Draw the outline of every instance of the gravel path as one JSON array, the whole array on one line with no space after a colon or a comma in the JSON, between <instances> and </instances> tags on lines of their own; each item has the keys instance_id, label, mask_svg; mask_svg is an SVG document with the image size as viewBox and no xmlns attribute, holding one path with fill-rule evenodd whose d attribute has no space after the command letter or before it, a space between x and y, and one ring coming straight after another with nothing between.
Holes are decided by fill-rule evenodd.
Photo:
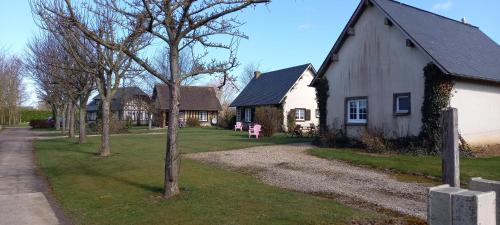
<instances>
[{"instance_id":1,"label":"gravel path","mask_svg":"<svg viewBox=\"0 0 500 225\"><path fill-rule=\"evenodd\" d=\"M263 146L237 150L187 154L186 157L204 162L234 169L249 169L256 172L256 176L264 182L268 184L288 189L309 193L330 194L366 203L407 215L426 219L426 186L414 183L402 182L387 174L369 169L350 165L343 162L323 159L309 155L305 152L312 146L304 144L296 144L294 145L285 145Z\"/></svg>"}]
</instances>

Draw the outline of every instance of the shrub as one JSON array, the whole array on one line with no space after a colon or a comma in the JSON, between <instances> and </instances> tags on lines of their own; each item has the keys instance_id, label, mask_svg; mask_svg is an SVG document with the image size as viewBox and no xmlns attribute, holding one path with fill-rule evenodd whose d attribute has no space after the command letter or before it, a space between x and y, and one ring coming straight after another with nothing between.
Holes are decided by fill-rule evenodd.
<instances>
[{"instance_id":1,"label":"shrub","mask_svg":"<svg viewBox=\"0 0 500 225\"><path fill-rule=\"evenodd\" d=\"M372 130L370 131L363 131L359 139L359 140L364 147L368 152L373 152L377 153L384 152L390 150L390 145L389 141L385 138L383 132L379 130Z\"/></svg>"},{"instance_id":2,"label":"shrub","mask_svg":"<svg viewBox=\"0 0 500 225\"><path fill-rule=\"evenodd\" d=\"M294 111L293 109L289 111L287 115L287 132L289 133L293 133L293 131L296 125L295 116L295 109Z\"/></svg>"},{"instance_id":3,"label":"shrub","mask_svg":"<svg viewBox=\"0 0 500 225\"><path fill-rule=\"evenodd\" d=\"M280 118L282 118L280 111L275 107L267 106L263 106L265 107L257 107L255 111L255 122L263 126L262 127L263 136L270 137L277 131L282 123Z\"/></svg>"},{"instance_id":4,"label":"shrub","mask_svg":"<svg viewBox=\"0 0 500 225\"><path fill-rule=\"evenodd\" d=\"M134 122L130 116L128 116L127 118L126 116L125 123L125 127L127 130L131 128L133 123Z\"/></svg>"},{"instance_id":5,"label":"shrub","mask_svg":"<svg viewBox=\"0 0 500 225\"><path fill-rule=\"evenodd\" d=\"M227 129L233 129L235 124L236 124L236 116L234 112L235 111L227 111L223 116L222 115L218 124L221 127Z\"/></svg>"},{"instance_id":6,"label":"shrub","mask_svg":"<svg viewBox=\"0 0 500 225\"><path fill-rule=\"evenodd\" d=\"M29 124L32 128L51 128L55 127L55 121L51 119L34 119L30 121Z\"/></svg>"},{"instance_id":7,"label":"shrub","mask_svg":"<svg viewBox=\"0 0 500 225\"><path fill-rule=\"evenodd\" d=\"M343 129L340 129L336 130L332 130L328 132L325 132L319 136L316 136L312 143L315 145L324 148L339 148L352 147L353 145L351 141L345 134L342 130Z\"/></svg>"},{"instance_id":8,"label":"shrub","mask_svg":"<svg viewBox=\"0 0 500 225\"><path fill-rule=\"evenodd\" d=\"M473 157L474 155L473 149L472 148L466 141L460 133L459 135L459 147L460 155L466 157Z\"/></svg>"},{"instance_id":9,"label":"shrub","mask_svg":"<svg viewBox=\"0 0 500 225\"><path fill-rule=\"evenodd\" d=\"M116 120L111 119L109 123L109 133L111 134L126 133L128 132L128 128L126 126L124 122ZM95 131L100 134L102 134L102 120L98 120L96 123L95 127Z\"/></svg>"},{"instance_id":10,"label":"shrub","mask_svg":"<svg viewBox=\"0 0 500 225\"><path fill-rule=\"evenodd\" d=\"M34 120L47 120L48 118L53 116L52 111L44 110L30 109L26 109L26 108L21 110L21 121L26 122Z\"/></svg>"},{"instance_id":11,"label":"shrub","mask_svg":"<svg viewBox=\"0 0 500 225\"><path fill-rule=\"evenodd\" d=\"M423 142L421 138L416 136L407 136L405 137L400 137L395 139L389 140L388 141L390 142L391 150L396 152L399 153L415 155L421 156L422 155L429 155L429 153L426 148L423 144Z\"/></svg>"},{"instance_id":12,"label":"shrub","mask_svg":"<svg viewBox=\"0 0 500 225\"><path fill-rule=\"evenodd\" d=\"M187 117L186 124L189 127L200 127L201 125L199 119L194 117L189 117L188 119Z\"/></svg>"}]
</instances>

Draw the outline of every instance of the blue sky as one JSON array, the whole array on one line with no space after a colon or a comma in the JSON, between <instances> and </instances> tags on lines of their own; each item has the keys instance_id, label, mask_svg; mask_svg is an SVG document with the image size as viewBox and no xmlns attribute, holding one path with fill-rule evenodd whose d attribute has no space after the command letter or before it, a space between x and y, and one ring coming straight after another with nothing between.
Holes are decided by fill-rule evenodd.
<instances>
[{"instance_id":1,"label":"blue sky","mask_svg":"<svg viewBox=\"0 0 500 225\"><path fill-rule=\"evenodd\" d=\"M239 19L247 23L240 29L249 36L249 40L242 40L238 53L239 60L242 65L233 72L239 73L244 65L251 63L261 64L262 70L267 71L311 62L318 69L320 65L359 2L358 0L274 0L270 5L247 9L239 15ZM500 9L500 1L496 0L403 0L401 2L458 20L464 16L470 24L477 26L495 41L500 44L500 13L496 10ZM38 29L32 18L28 0L3 0L0 4L0 48L7 48L11 53L24 54L26 43ZM36 102L31 87L28 92L32 95L25 105L31 105Z\"/></svg>"}]
</instances>

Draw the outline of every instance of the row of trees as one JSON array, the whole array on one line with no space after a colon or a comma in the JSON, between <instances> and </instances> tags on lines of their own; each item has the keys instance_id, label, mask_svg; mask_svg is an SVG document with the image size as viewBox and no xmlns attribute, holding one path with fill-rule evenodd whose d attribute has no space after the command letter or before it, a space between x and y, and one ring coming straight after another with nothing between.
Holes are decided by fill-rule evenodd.
<instances>
[{"instance_id":1,"label":"row of trees","mask_svg":"<svg viewBox=\"0 0 500 225\"><path fill-rule=\"evenodd\" d=\"M60 0L32 0L31 4L34 12L40 20L40 25L49 33L39 41L43 43L49 40L60 45L58 53L49 58L61 58L55 63L49 59L42 65L49 66L52 70L40 69L36 66L31 67L33 72L50 74L51 78L42 84L48 86L44 91L47 96L47 101L52 101L53 92L60 92L51 87L62 85L76 95L56 93L57 98L63 98L67 108L73 108L78 102L82 102L89 90L85 84L79 93L76 87L66 85L80 83L75 81L88 81L92 79L78 79L85 75L95 80L96 87L103 100L102 106L103 131L100 154L106 156L110 155L108 130L109 122L109 103L122 79L128 75L140 73L143 69L146 74L168 85L170 92L170 99L166 150L165 155L164 198L169 198L179 193L178 183L180 164L180 153L177 146L177 134L179 114L180 86L185 81L203 75L211 75L220 81L220 88L235 80L228 72L237 66L236 52L240 38L248 38L238 29L243 23L235 17L234 13L256 4L269 2L271 0L206 0L202 1L188 0L104 0L82 1ZM159 49L166 52L163 63L158 64L150 56ZM227 54L227 58L221 60L213 54L213 50L219 53L224 50ZM189 65L183 69L182 54L189 56ZM33 55L38 59L40 52ZM39 46L30 50L36 52ZM81 110L84 104L79 104Z\"/></svg>"},{"instance_id":2,"label":"row of trees","mask_svg":"<svg viewBox=\"0 0 500 225\"><path fill-rule=\"evenodd\" d=\"M19 108L23 99L22 83L22 61L18 57L14 56L7 55L4 50L0 50L0 125L14 125L19 123L21 119Z\"/></svg>"}]
</instances>

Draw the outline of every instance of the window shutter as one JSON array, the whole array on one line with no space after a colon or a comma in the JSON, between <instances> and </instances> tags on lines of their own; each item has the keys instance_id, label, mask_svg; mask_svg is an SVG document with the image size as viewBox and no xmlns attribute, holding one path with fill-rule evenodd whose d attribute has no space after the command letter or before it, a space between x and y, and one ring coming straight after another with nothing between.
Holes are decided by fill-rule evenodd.
<instances>
[{"instance_id":1,"label":"window shutter","mask_svg":"<svg viewBox=\"0 0 500 225\"><path fill-rule=\"evenodd\" d=\"M241 120L239 121L244 122L245 120L245 108L241 108L240 111L240 118Z\"/></svg>"},{"instance_id":2,"label":"window shutter","mask_svg":"<svg viewBox=\"0 0 500 225\"><path fill-rule=\"evenodd\" d=\"M311 119L311 110L307 109L305 111L305 121L310 121Z\"/></svg>"}]
</instances>

